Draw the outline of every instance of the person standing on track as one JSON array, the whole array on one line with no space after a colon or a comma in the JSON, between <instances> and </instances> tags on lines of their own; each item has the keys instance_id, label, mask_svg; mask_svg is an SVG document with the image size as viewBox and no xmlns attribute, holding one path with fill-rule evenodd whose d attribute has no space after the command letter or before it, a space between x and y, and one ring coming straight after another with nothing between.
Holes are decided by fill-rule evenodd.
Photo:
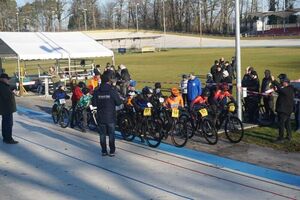
<instances>
[{"instance_id":1,"label":"person standing on track","mask_svg":"<svg viewBox=\"0 0 300 200\"><path fill-rule=\"evenodd\" d=\"M121 106L122 102L119 95L115 88L111 84L111 79L109 76L105 76L102 78L102 82L99 87L99 88L95 90L92 100L92 105L97 107L97 120L99 125L100 143L102 150L102 157L107 155L111 156L111 157L115 155L115 135L116 113L116 106ZM110 151L108 155L106 141L106 135L110 136L109 137L109 145Z\"/></svg>"},{"instance_id":2,"label":"person standing on track","mask_svg":"<svg viewBox=\"0 0 300 200\"><path fill-rule=\"evenodd\" d=\"M10 77L7 74L3 73L0 76L0 115L2 115L2 132L3 142L7 144L15 144L19 143L12 138L13 117L13 113L16 112L16 104L14 94L10 87L9 82Z\"/></svg>"}]
</instances>

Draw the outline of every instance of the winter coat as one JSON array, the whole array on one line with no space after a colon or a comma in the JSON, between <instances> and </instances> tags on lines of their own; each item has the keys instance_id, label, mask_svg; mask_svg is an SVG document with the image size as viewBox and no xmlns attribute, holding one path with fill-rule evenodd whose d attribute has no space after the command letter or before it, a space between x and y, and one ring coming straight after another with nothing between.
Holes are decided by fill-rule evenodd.
<instances>
[{"instance_id":1,"label":"winter coat","mask_svg":"<svg viewBox=\"0 0 300 200\"><path fill-rule=\"evenodd\" d=\"M103 84L100 84L99 88L95 90L92 100L92 105L97 107L97 115L98 121L101 125L102 124L116 123L116 106L121 106L122 102L117 92L111 85L106 83L101 83Z\"/></svg>"},{"instance_id":2,"label":"winter coat","mask_svg":"<svg viewBox=\"0 0 300 200\"><path fill-rule=\"evenodd\" d=\"M11 113L16 112L16 105L14 93L11 90L10 85L7 84L1 81L0 82L0 115L10 114Z\"/></svg>"},{"instance_id":3,"label":"winter coat","mask_svg":"<svg viewBox=\"0 0 300 200\"><path fill-rule=\"evenodd\" d=\"M276 81L271 82L276 86L277 90L278 96L276 103L276 109L275 109L277 113L284 113L288 115L289 115L293 112L294 102L294 87L291 85L286 86L288 87L281 87L281 85Z\"/></svg>"},{"instance_id":4,"label":"winter coat","mask_svg":"<svg viewBox=\"0 0 300 200\"><path fill-rule=\"evenodd\" d=\"M188 81L187 90L188 93L187 94L188 101L193 101L196 97L201 95L202 91L201 85L201 81L197 78L193 79L195 80L190 80Z\"/></svg>"}]
</instances>

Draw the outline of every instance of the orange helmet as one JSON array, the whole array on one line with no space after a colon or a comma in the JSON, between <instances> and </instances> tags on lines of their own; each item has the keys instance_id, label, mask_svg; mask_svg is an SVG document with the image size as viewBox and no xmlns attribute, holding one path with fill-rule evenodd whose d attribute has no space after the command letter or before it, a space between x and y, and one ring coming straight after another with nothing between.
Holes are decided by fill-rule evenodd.
<instances>
[{"instance_id":1,"label":"orange helmet","mask_svg":"<svg viewBox=\"0 0 300 200\"><path fill-rule=\"evenodd\" d=\"M175 87L171 89L171 94L176 97L178 96L180 92L179 92L178 88L175 88Z\"/></svg>"}]
</instances>

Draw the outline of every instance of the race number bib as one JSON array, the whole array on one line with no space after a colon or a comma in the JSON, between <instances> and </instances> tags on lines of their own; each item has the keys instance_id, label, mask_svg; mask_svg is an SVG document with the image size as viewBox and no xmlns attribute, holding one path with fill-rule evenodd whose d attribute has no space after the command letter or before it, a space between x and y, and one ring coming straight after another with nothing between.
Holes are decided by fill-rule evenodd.
<instances>
[{"instance_id":1,"label":"race number bib","mask_svg":"<svg viewBox=\"0 0 300 200\"><path fill-rule=\"evenodd\" d=\"M151 108L145 108L143 114L145 116L151 116Z\"/></svg>"},{"instance_id":2,"label":"race number bib","mask_svg":"<svg viewBox=\"0 0 300 200\"><path fill-rule=\"evenodd\" d=\"M200 109L199 111L202 117L204 117L208 116L208 112L207 109L203 108L205 109Z\"/></svg>"},{"instance_id":3,"label":"race number bib","mask_svg":"<svg viewBox=\"0 0 300 200\"><path fill-rule=\"evenodd\" d=\"M172 117L175 118L179 118L179 109L175 108L172 108Z\"/></svg>"},{"instance_id":4,"label":"race number bib","mask_svg":"<svg viewBox=\"0 0 300 200\"><path fill-rule=\"evenodd\" d=\"M66 102L66 100L64 99L59 99L59 103L61 104L65 104Z\"/></svg>"},{"instance_id":5,"label":"race number bib","mask_svg":"<svg viewBox=\"0 0 300 200\"><path fill-rule=\"evenodd\" d=\"M230 105L229 103L229 112L234 112L235 110L235 106L232 102Z\"/></svg>"}]
</instances>

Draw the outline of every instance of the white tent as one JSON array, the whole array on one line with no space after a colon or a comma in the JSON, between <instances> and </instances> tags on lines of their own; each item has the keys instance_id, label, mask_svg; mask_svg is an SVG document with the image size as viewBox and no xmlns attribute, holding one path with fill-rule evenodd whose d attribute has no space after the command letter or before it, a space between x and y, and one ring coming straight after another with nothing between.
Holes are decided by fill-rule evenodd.
<instances>
[{"instance_id":1,"label":"white tent","mask_svg":"<svg viewBox=\"0 0 300 200\"><path fill-rule=\"evenodd\" d=\"M20 60L51 60L68 59L69 63L69 72L70 68L71 59L97 58L98 57L111 57L114 64L114 53L110 50L97 42L88 36L80 32L59 32L55 33L49 32L0 32L0 41L3 41L2 47L6 47L0 51L0 57L5 57L9 54L10 55L14 55L12 51L14 52L18 60L18 72L20 78Z\"/></svg>"}]
</instances>

